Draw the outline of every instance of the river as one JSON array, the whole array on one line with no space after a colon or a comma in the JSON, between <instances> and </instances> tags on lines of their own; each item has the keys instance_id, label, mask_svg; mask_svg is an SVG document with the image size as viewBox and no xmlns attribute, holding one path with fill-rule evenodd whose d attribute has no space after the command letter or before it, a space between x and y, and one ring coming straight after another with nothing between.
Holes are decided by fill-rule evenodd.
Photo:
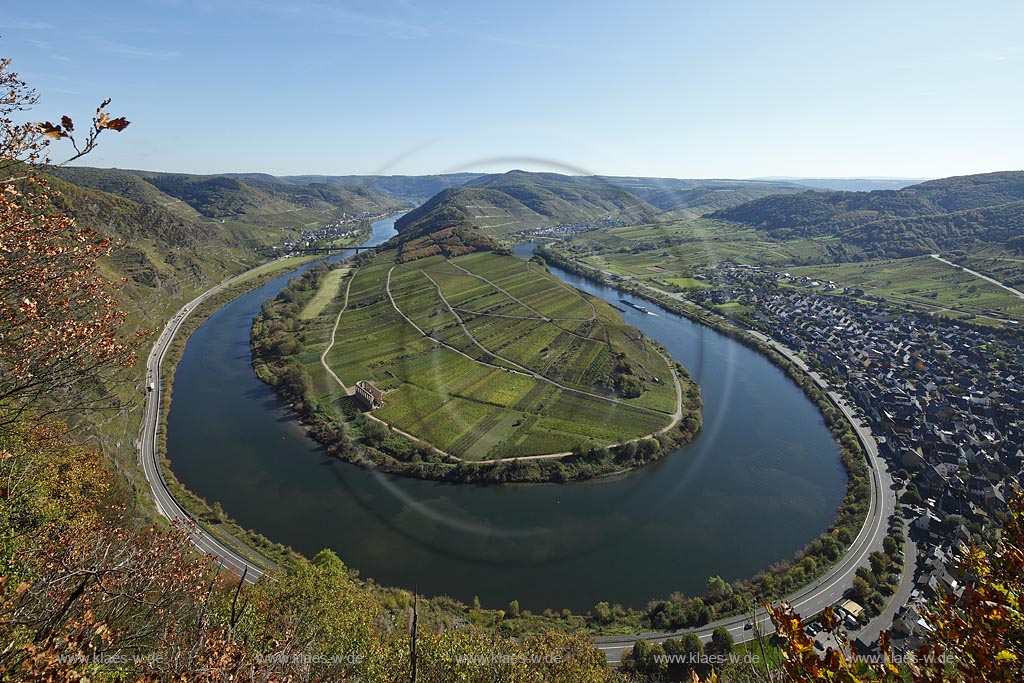
<instances>
[{"instance_id":1,"label":"river","mask_svg":"<svg viewBox=\"0 0 1024 683\"><path fill-rule=\"evenodd\" d=\"M758 353L714 331L645 302L655 316L628 309L622 317L665 346L700 383L704 404L704 429L696 440L651 466L619 477L568 485L462 486L379 475L328 458L250 368L249 328L262 303L283 287L294 273L276 279L222 307L192 335L176 371L168 427L168 456L177 479L210 502L217 501L240 523L310 556L328 546L365 577L431 595L447 594L467 602L477 595L485 607L502 608L516 598L523 609L568 608L585 611L601 600L637 607L675 591L699 594L712 574L730 580L747 576L789 557L830 524L846 490L837 448L817 409L791 380ZM553 267L562 280L617 304L620 294ZM394 235L394 217L374 222L371 247Z\"/></svg>"}]
</instances>

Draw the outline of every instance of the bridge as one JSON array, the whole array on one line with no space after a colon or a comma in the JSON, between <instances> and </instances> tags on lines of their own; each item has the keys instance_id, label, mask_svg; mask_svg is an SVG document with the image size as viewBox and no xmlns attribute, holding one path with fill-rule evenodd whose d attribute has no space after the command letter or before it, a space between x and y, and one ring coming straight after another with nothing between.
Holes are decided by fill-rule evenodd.
<instances>
[{"instance_id":1,"label":"bridge","mask_svg":"<svg viewBox=\"0 0 1024 683\"><path fill-rule=\"evenodd\" d=\"M300 254L313 255L328 255L346 251L352 251L357 254L362 250L370 249L370 247L362 246L353 246L349 247L305 247L303 248L293 247L286 249L263 248L262 252L266 255L281 253L292 255Z\"/></svg>"}]
</instances>

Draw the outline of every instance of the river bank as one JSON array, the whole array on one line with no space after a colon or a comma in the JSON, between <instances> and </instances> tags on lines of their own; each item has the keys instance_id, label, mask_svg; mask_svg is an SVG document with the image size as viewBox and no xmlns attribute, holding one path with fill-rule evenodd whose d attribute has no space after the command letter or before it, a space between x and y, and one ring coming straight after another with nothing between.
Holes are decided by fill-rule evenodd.
<instances>
[{"instance_id":1,"label":"river bank","mask_svg":"<svg viewBox=\"0 0 1024 683\"><path fill-rule=\"evenodd\" d=\"M313 362L309 353L321 347L294 342L299 339L314 340L329 327L322 321L333 319L335 328L348 303L348 289L359 268L348 273L343 296L338 295L319 319L307 319L305 303L327 283L336 281L331 270L319 266L292 281L275 299L264 304L252 327L251 340L254 367L259 378L270 384L298 415L311 437L324 446L329 454L353 465L389 474L464 484L565 483L622 473L654 462L693 440L701 429L700 390L682 365L670 359L668 351L650 339L644 341L669 364L676 390L677 410L670 425L648 435L604 445L594 439L582 441L572 452L475 460L455 457L416 437L389 426L371 413L364 413L346 398L337 395L346 388L332 387L325 373L339 383L338 377L323 366L323 357L330 347L320 353L318 362ZM448 416L457 424L459 415Z\"/></svg>"},{"instance_id":2,"label":"river bank","mask_svg":"<svg viewBox=\"0 0 1024 683\"><path fill-rule=\"evenodd\" d=\"M193 334L175 376L174 399L168 422L168 453L176 476L187 488L210 501L217 501L240 524L311 557L323 547L332 547L350 565L382 585L417 586L423 595L448 595L467 604L477 595L485 606L503 608L516 599L524 611L569 608L578 616L602 601L642 610L629 619L644 620L650 597L682 591L692 596L704 593L711 575L730 581L748 578L791 558L832 524L846 486L835 443L816 408L787 377L763 358L713 331L680 318L622 314L689 368L701 386L707 418L700 437L673 456L626 474L563 486L464 486L391 476L339 462L310 440L288 406L253 374L249 340L253 317L289 278L276 285L241 296L218 311ZM374 227L382 241L394 233L385 222Z\"/></svg>"}]
</instances>

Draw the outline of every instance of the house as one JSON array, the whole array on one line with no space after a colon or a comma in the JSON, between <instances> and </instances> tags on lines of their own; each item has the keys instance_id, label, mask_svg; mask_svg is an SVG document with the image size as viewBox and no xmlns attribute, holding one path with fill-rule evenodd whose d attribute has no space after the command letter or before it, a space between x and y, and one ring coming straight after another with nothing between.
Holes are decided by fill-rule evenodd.
<instances>
[{"instance_id":1,"label":"house","mask_svg":"<svg viewBox=\"0 0 1024 683\"><path fill-rule=\"evenodd\" d=\"M864 608L853 600L848 599L838 605L838 608L850 616L855 620L859 619L863 613Z\"/></svg>"},{"instance_id":2,"label":"house","mask_svg":"<svg viewBox=\"0 0 1024 683\"><path fill-rule=\"evenodd\" d=\"M355 386L355 396L359 402L365 406L366 410L373 410L384 405L382 392L378 389L370 382L366 380L359 380Z\"/></svg>"}]
</instances>

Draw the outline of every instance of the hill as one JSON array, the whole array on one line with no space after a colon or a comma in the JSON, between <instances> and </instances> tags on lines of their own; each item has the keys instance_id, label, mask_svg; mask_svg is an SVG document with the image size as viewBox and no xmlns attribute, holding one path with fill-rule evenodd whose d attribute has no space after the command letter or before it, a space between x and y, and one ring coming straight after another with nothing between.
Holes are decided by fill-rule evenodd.
<instances>
[{"instance_id":1,"label":"hill","mask_svg":"<svg viewBox=\"0 0 1024 683\"><path fill-rule=\"evenodd\" d=\"M594 228L644 224L680 218L689 218L724 207L731 207L749 200L779 193L797 193L807 188L791 183L759 181L703 180L601 176L575 176L514 170L503 174L479 175L467 181L464 186L445 188L396 224L403 236L397 241L420 239L443 230L454 229L463 236L478 233L495 240L533 228L560 225L587 224Z\"/></svg>"},{"instance_id":2,"label":"hill","mask_svg":"<svg viewBox=\"0 0 1024 683\"><path fill-rule=\"evenodd\" d=\"M463 187L451 187L443 190L403 217L395 224L400 234L389 243L400 248L400 258L409 259L441 253L451 254L466 253L460 246L472 242L479 248L493 248L497 240L521 231L556 224L605 220L632 222L652 220L658 209L626 191L598 179L518 171L503 174L478 176Z\"/></svg>"},{"instance_id":3,"label":"hill","mask_svg":"<svg viewBox=\"0 0 1024 683\"><path fill-rule=\"evenodd\" d=\"M623 220L630 223L650 221L658 212L658 208L613 183L597 177L572 176L550 173L533 173L517 170L501 174L484 175L469 182L465 186L502 192L553 223L568 223L606 218Z\"/></svg>"},{"instance_id":4,"label":"hill","mask_svg":"<svg viewBox=\"0 0 1024 683\"><path fill-rule=\"evenodd\" d=\"M597 179L633 194L663 211L686 212L694 214L702 214L719 209L731 207L762 197L777 194L804 192L808 188L791 182L751 180L706 180L604 176Z\"/></svg>"},{"instance_id":5,"label":"hill","mask_svg":"<svg viewBox=\"0 0 1024 683\"><path fill-rule=\"evenodd\" d=\"M550 218L540 214L499 190L468 187L451 187L440 191L425 203L398 219L395 226L400 234L395 243L404 243L428 237L432 233L453 229L461 233L490 238L501 237L516 231L551 224Z\"/></svg>"},{"instance_id":6,"label":"hill","mask_svg":"<svg viewBox=\"0 0 1024 683\"><path fill-rule=\"evenodd\" d=\"M450 187L460 186L482 175L478 173L455 173L447 174L417 176L395 175L390 176L376 175L349 175L343 176L309 175L286 176L276 179L282 182L300 184L344 185L365 188L403 202L415 203L422 202L441 191ZM250 174L232 175L236 177L254 175Z\"/></svg>"},{"instance_id":7,"label":"hill","mask_svg":"<svg viewBox=\"0 0 1024 683\"><path fill-rule=\"evenodd\" d=\"M745 224L766 231L775 239L839 236L847 246L862 250L869 256L905 256L967 247L976 242L1004 243L1020 235L1024 220L1024 171L1014 171L955 177L930 181L894 191L849 192L833 191L770 196L711 213L711 217Z\"/></svg>"},{"instance_id":8,"label":"hill","mask_svg":"<svg viewBox=\"0 0 1024 683\"><path fill-rule=\"evenodd\" d=\"M823 190L854 191L897 190L926 181L928 178L901 178L873 177L859 178L855 177L833 178L774 177L755 179L763 181L782 182Z\"/></svg>"}]
</instances>

